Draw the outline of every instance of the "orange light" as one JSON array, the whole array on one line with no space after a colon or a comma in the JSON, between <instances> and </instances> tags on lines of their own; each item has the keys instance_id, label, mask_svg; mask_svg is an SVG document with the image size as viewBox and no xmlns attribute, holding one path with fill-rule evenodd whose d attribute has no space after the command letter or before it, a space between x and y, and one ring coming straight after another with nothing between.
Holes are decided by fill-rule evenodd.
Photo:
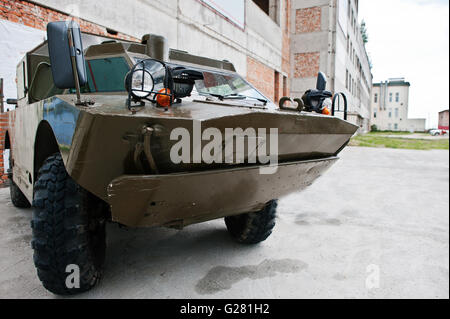
<instances>
[{"instance_id":1,"label":"orange light","mask_svg":"<svg viewBox=\"0 0 450 319\"><path fill-rule=\"evenodd\" d=\"M170 107L171 105L171 103L172 97L168 95L162 95L165 94L171 94L170 90L165 88L158 91L158 93L163 93L161 94L157 94L157 96L156 100L158 105L162 107Z\"/></svg>"},{"instance_id":2,"label":"orange light","mask_svg":"<svg viewBox=\"0 0 450 319\"><path fill-rule=\"evenodd\" d=\"M325 115L331 115L331 114L330 110L326 107L322 110L322 114Z\"/></svg>"}]
</instances>

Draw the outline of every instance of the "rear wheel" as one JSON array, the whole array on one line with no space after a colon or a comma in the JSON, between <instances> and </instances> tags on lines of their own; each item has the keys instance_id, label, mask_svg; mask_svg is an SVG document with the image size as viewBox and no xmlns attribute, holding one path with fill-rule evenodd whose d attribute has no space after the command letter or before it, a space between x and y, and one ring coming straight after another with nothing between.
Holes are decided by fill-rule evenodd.
<instances>
[{"instance_id":1,"label":"rear wheel","mask_svg":"<svg viewBox=\"0 0 450 319\"><path fill-rule=\"evenodd\" d=\"M87 291L96 285L101 277L106 248L105 233L105 206L101 201L79 186L67 173L60 155L56 154L47 158L40 170L35 186L34 207L32 222L33 237L32 244L34 251L34 262L37 269L38 276L47 290L59 295L71 295Z\"/></svg>"},{"instance_id":2,"label":"rear wheel","mask_svg":"<svg viewBox=\"0 0 450 319\"><path fill-rule=\"evenodd\" d=\"M15 183L13 180L11 161L11 153L9 157L10 168L8 173L9 181L10 195L11 201L15 207L20 208L30 208L31 206L30 202L28 200L20 189Z\"/></svg>"},{"instance_id":3,"label":"rear wheel","mask_svg":"<svg viewBox=\"0 0 450 319\"><path fill-rule=\"evenodd\" d=\"M273 200L266 204L266 205L261 211L234 216L226 217L225 220L226 225L229 232L234 239L240 243L247 244L257 244L265 240L270 236L275 225L276 212L277 206L277 201Z\"/></svg>"},{"instance_id":4,"label":"rear wheel","mask_svg":"<svg viewBox=\"0 0 450 319\"><path fill-rule=\"evenodd\" d=\"M15 207L20 208L30 208L31 206L30 202L28 200L19 188L14 182L11 177L10 182L10 193L11 201Z\"/></svg>"}]
</instances>

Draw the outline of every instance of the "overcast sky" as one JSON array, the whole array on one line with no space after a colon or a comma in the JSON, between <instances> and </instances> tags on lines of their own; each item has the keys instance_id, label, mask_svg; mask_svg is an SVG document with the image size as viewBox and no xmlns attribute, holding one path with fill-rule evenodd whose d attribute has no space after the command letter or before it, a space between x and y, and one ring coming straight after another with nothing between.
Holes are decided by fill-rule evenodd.
<instances>
[{"instance_id":1,"label":"overcast sky","mask_svg":"<svg viewBox=\"0 0 450 319\"><path fill-rule=\"evenodd\" d=\"M372 72L374 77L374 83L394 77L405 77L411 84L409 109L410 117L415 118L420 117L427 118L427 127L437 127L438 112L449 108L449 0L360 0L359 19L366 21L369 37L369 42L366 47L373 64Z\"/></svg>"}]
</instances>

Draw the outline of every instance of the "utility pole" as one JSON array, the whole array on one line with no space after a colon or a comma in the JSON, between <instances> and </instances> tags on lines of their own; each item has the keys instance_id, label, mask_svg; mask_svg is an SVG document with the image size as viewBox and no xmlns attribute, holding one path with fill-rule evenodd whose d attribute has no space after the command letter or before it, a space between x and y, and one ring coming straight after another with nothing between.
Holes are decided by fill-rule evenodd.
<instances>
[{"instance_id":1,"label":"utility pole","mask_svg":"<svg viewBox=\"0 0 450 319\"><path fill-rule=\"evenodd\" d=\"M4 101L3 84L3 78L0 78L0 113L3 113L4 111Z\"/></svg>"}]
</instances>

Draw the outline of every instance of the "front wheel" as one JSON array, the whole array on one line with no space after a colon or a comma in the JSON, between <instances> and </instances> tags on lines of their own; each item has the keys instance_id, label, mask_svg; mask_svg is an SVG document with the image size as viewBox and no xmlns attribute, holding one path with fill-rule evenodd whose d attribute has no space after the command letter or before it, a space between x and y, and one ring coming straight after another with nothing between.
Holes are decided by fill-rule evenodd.
<instances>
[{"instance_id":1,"label":"front wheel","mask_svg":"<svg viewBox=\"0 0 450 319\"><path fill-rule=\"evenodd\" d=\"M32 244L34 251L34 261L39 278L47 290L58 295L71 295L87 291L96 285L101 277L106 248L105 233L104 203L78 185L66 172L61 155L57 154L47 158L40 170L35 186L34 209L31 226L33 231Z\"/></svg>"},{"instance_id":2,"label":"front wheel","mask_svg":"<svg viewBox=\"0 0 450 319\"><path fill-rule=\"evenodd\" d=\"M276 212L277 206L277 200L273 200L266 204L266 206L261 211L234 216L226 217L225 220L226 225L229 232L234 239L240 243L245 244L257 244L266 240L270 236L275 225Z\"/></svg>"}]
</instances>

